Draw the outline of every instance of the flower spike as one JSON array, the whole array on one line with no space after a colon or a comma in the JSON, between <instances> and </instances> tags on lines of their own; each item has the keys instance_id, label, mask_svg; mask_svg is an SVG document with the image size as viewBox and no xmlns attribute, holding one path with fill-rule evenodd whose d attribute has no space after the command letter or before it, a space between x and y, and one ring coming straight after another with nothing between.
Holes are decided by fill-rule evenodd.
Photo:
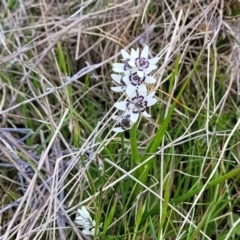
<instances>
[{"instance_id":1,"label":"flower spike","mask_svg":"<svg viewBox=\"0 0 240 240\"><path fill-rule=\"evenodd\" d=\"M151 115L147 113L146 108L155 104L157 100L154 96L155 92L148 93L148 85L156 83L156 80L152 76L148 76L153 70L157 68L156 64L160 57L155 57L151 59L148 58L149 52L149 47L145 46L141 52L137 49L132 49L130 54L124 49L121 50L122 56L122 63L113 63L113 71L120 74L112 74L111 77L118 85L117 87L112 87L111 89L116 92L125 92L127 97L125 101L115 103L114 106L123 112L118 116L111 117L121 125L119 127L113 128L113 131L118 132L122 132L126 130L131 128L138 119L140 114L146 117L150 117Z\"/></svg>"}]
</instances>

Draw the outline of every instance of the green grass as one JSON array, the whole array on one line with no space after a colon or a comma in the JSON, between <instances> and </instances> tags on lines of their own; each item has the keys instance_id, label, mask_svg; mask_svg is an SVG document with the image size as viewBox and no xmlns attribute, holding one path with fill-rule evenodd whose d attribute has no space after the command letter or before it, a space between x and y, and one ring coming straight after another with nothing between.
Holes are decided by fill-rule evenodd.
<instances>
[{"instance_id":1,"label":"green grass","mask_svg":"<svg viewBox=\"0 0 240 240\"><path fill-rule=\"evenodd\" d=\"M0 218L0 239L57 239L64 240L91 239L81 233L82 228L74 222L79 208L83 205L87 207L99 230L92 239L118 240L164 239L203 240L207 239L236 240L240 238L239 215L239 185L240 177L239 118L238 74L239 34L236 29L238 25L239 5L235 2L224 3L223 15L219 15L220 6L208 1L199 1L195 4L152 1L148 5L138 1L127 1L123 2L103 1L83 3L79 1L58 1L42 6L31 3L22 6L19 1L8 1L0 4L4 17L0 22L1 45L0 52L0 193L1 197ZM153 73L158 82L153 88L160 101L148 110L153 117L147 119L143 118L129 131L117 134L112 131L114 123L111 117L115 111L114 102L122 100L120 94L113 93L110 88L113 84L110 77L112 63L120 61L119 51L125 46L142 49L145 42L149 45L153 56L161 56L157 70ZM19 140L26 135L18 129L31 128L34 133L24 141ZM3 128L13 128L18 131L13 133ZM19 178L21 172L24 183L24 190ZM24 168L19 160L23 161L29 168ZM80 74L89 63L89 69ZM225 29L226 25L231 29L231 33ZM78 72L80 77L73 79Z\"/></svg>"}]
</instances>

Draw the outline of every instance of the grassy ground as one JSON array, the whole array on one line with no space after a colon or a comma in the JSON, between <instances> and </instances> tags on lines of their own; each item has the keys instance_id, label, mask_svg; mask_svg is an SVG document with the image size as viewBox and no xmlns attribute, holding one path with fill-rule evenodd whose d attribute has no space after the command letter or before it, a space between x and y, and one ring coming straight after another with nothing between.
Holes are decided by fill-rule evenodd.
<instances>
[{"instance_id":1,"label":"grassy ground","mask_svg":"<svg viewBox=\"0 0 240 240\"><path fill-rule=\"evenodd\" d=\"M37 240L116 239L186 239L190 240L217 239L240 239L239 201L240 171L239 119L240 73L239 25L240 3L234 0L162 1L74 0L42 1L0 0L0 178L0 240L31 239ZM159 67L153 74L157 82L154 88L160 101L150 109L153 118L147 119L143 118L136 129L119 134L113 133L114 122L111 118L115 110L112 105L122 96L112 92L111 64L120 61L120 49L143 48L146 44L150 47L152 56L160 56ZM75 221L80 206L86 206L99 229L95 237L85 236Z\"/></svg>"}]
</instances>

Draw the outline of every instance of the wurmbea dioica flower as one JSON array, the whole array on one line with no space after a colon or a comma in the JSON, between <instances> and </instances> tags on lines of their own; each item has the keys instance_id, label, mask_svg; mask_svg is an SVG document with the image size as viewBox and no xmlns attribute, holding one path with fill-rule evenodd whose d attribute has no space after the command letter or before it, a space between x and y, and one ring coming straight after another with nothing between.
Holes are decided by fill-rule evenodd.
<instances>
[{"instance_id":1,"label":"wurmbea dioica flower","mask_svg":"<svg viewBox=\"0 0 240 240\"><path fill-rule=\"evenodd\" d=\"M146 107L148 107L154 105L157 101L157 99L153 97L155 93L156 92L151 92L147 97L147 92L140 92L136 91L135 94L134 94L125 101L115 103L114 105L117 109L128 112L130 115L130 121L134 123L138 120L139 114L139 113L143 113L141 114L146 117L151 117L151 115L146 112Z\"/></svg>"},{"instance_id":2,"label":"wurmbea dioica flower","mask_svg":"<svg viewBox=\"0 0 240 240\"><path fill-rule=\"evenodd\" d=\"M128 54L125 49L121 50L121 51L123 58L123 63L114 63L113 66L113 71L122 73L124 72L128 72L132 69L137 69L137 73L139 77L143 77L146 72L148 73L157 68L156 64L159 60L161 58L157 57L150 59L148 59L149 47L145 45L139 57L139 49L135 50L131 48L131 54Z\"/></svg>"},{"instance_id":3,"label":"wurmbea dioica flower","mask_svg":"<svg viewBox=\"0 0 240 240\"><path fill-rule=\"evenodd\" d=\"M118 85L117 87L112 87L112 90L116 92L123 92L125 91L127 98L125 101L115 103L114 106L118 109L124 112L118 116L113 116L113 119L117 121L121 126L119 127L113 128L113 131L120 132L130 129L133 125L138 120L139 114L141 114L146 117L150 117L151 115L147 113L146 108L155 104L158 100L154 96L155 92L148 93L148 89L147 85L156 83L156 80L152 77L147 75L152 71L157 68L156 64L159 59L159 57L148 59L149 46L145 46L140 55L139 54L139 49L135 50L131 48L131 55L125 50L121 50L122 56L122 63L113 63L113 71L120 73L118 74L112 74L111 77Z\"/></svg>"},{"instance_id":4,"label":"wurmbea dioica flower","mask_svg":"<svg viewBox=\"0 0 240 240\"><path fill-rule=\"evenodd\" d=\"M142 92L147 92L147 88L145 84L152 84L156 82L156 81L153 77L145 75L145 74L141 77L138 75L136 70L134 68L130 73L129 75L125 75L123 78L123 80L126 86L126 92L128 96L132 95L133 94L137 91Z\"/></svg>"},{"instance_id":5,"label":"wurmbea dioica flower","mask_svg":"<svg viewBox=\"0 0 240 240\"><path fill-rule=\"evenodd\" d=\"M131 128L133 124L133 122L131 122L130 117L130 113L128 111L124 112L121 116L117 116L115 115L111 117L119 123L120 123L121 127L119 127L113 128L113 131L118 132L122 132L126 130Z\"/></svg>"},{"instance_id":6,"label":"wurmbea dioica flower","mask_svg":"<svg viewBox=\"0 0 240 240\"><path fill-rule=\"evenodd\" d=\"M91 217L85 206L82 206L81 209L78 210L79 215L75 220L75 222L83 228L82 232L87 235L91 235L94 236L96 229L95 230L96 224L96 223Z\"/></svg>"}]
</instances>

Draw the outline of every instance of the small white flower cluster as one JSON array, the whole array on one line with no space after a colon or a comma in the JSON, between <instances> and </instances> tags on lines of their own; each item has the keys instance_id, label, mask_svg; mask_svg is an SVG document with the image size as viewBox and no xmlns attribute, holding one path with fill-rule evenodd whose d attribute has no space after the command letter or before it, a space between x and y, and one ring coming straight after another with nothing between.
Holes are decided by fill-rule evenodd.
<instances>
[{"instance_id":1,"label":"small white flower cluster","mask_svg":"<svg viewBox=\"0 0 240 240\"><path fill-rule=\"evenodd\" d=\"M79 215L75 220L75 222L83 228L85 228L82 231L83 234L88 235L94 236L96 231L95 226L96 228L96 223L91 217L85 206L82 206L81 209L78 210Z\"/></svg>"},{"instance_id":2,"label":"small white flower cluster","mask_svg":"<svg viewBox=\"0 0 240 240\"><path fill-rule=\"evenodd\" d=\"M121 51L123 59L122 58L122 63L113 63L113 71L120 74L112 74L111 77L118 85L117 87L112 87L111 89L116 92L125 92L127 97L126 101L118 102L114 104L115 107L124 112L119 116L113 116L113 119L118 121L120 127L113 128L113 131L118 132L122 132L126 130L131 128L135 122L137 122L140 112L144 117L148 117L152 116L146 112L146 107L154 105L158 99L154 98L155 92L153 91L148 94L148 84L153 84L157 81L152 77L147 75L152 71L157 68L156 64L159 60L159 57L155 57L151 59L148 59L149 46L145 46L140 54L138 48L137 50L131 49L131 55L123 49Z\"/></svg>"}]
</instances>

